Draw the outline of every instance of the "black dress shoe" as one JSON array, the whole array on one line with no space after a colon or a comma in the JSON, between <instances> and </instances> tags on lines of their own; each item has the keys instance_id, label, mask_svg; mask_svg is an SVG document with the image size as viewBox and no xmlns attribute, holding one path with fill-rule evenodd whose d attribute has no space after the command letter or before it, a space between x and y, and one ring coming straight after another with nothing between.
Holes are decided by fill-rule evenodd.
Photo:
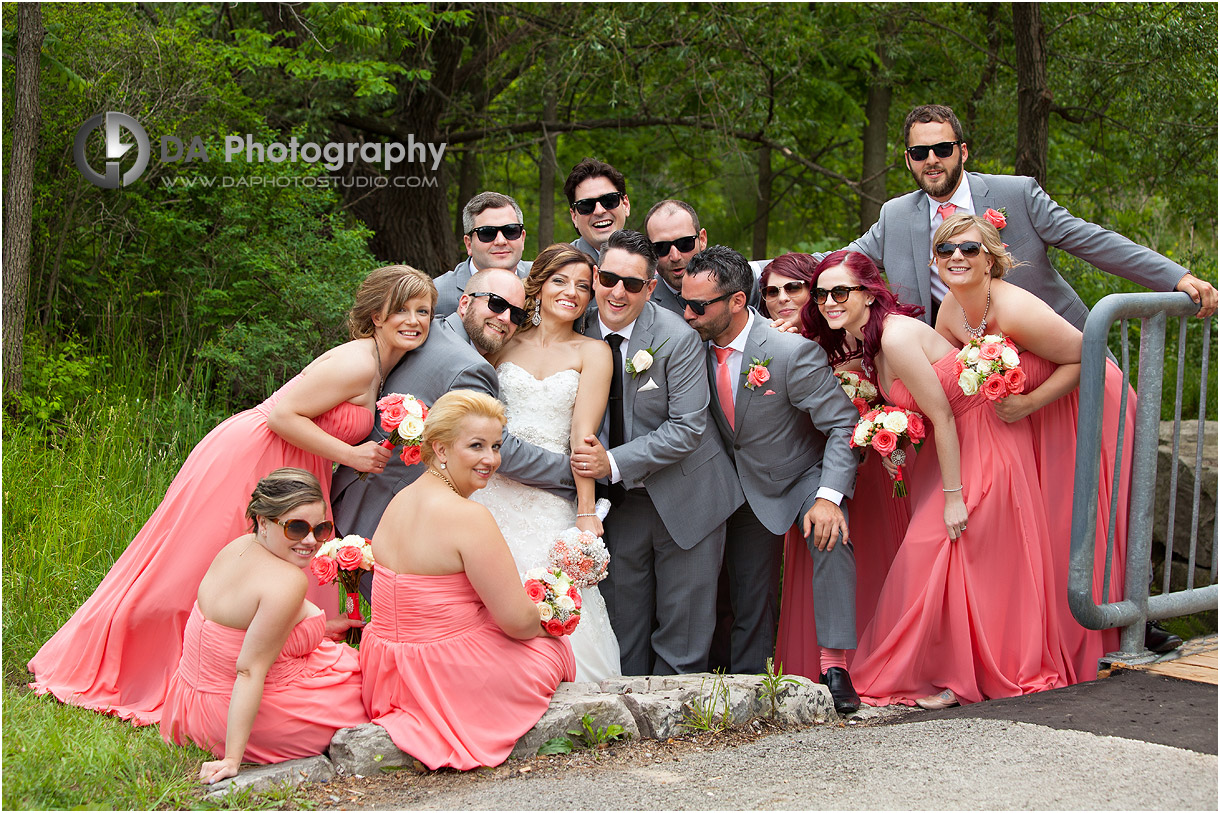
<instances>
[{"instance_id":1,"label":"black dress shoe","mask_svg":"<svg viewBox=\"0 0 1220 813\"><path fill-rule=\"evenodd\" d=\"M1163 654L1174 650L1182 646L1183 640L1177 635L1165 629L1156 623L1151 621L1146 623L1145 647L1154 653Z\"/></svg>"},{"instance_id":2,"label":"black dress shoe","mask_svg":"<svg viewBox=\"0 0 1220 813\"><path fill-rule=\"evenodd\" d=\"M842 714L852 713L858 710L860 703L860 698L852 684L848 671L840 667L831 667L821 675L820 682L828 687L832 696L836 712Z\"/></svg>"}]
</instances>

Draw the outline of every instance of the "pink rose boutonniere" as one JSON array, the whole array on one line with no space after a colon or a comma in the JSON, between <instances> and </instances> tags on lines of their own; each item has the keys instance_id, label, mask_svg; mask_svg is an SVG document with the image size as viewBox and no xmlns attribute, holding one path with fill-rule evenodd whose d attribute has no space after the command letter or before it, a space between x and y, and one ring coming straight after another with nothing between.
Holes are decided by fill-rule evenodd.
<instances>
[{"instance_id":1,"label":"pink rose boutonniere","mask_svg":"<svg viewBox=\"0 0 1220 813\"><path fill-rule=\"evenodd\" d=\"M998 230L1002 230L1006 225L1006 207L1003 207L999 210L988 208L982 216Z\"/></svg>"},{"instance_id":2,"label":"pink rose boutonniere","mask_svg":"<svg viewBox=\"0 0 1220 813\"><path fill-rule=\"evenodd\" d=\"M770 379L770 374L767 368L772 358L769 357L761 361L755 357L752 357L750 366L740 374L746 377L745 387L752 390L767 383Z\"/></svg>"}]
</instances>

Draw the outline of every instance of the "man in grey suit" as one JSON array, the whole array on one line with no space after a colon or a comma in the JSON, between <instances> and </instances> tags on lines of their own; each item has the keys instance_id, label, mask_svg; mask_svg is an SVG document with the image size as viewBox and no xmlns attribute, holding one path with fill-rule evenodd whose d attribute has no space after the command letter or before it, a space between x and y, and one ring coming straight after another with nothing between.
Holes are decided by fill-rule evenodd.
<instances>
[{"instance_id":1,"label":"man in grey suit","mask_svg":"<svg viewBox=\"0 0 1220 813\"><path fill-rule=\"evenodd\" d=\"M407 354L387 376L380 392L411 394L430 406L442 395L453 389L471 389L498 397L499 385L494 369L472 345L470 334L478 333L482 344L491 346L502 333L501 345L515 330L514 315L523 320L524 291L520 280L510 271L495 269L478 273L459 302L459 310L468 316L465 324L457 313L449 321L433 320L424 344ZM405 466L397 454L393 454L384 472L360 479L357 471L341 465L332 478L332 508L337 528L342 534L355 533L371 538L390 499L426 471L423 465ZM575 496L568 456L545 450L505 433L501 450L502 462L499 471L509 478L534 486ZM506 308L494 314L492 296L514 304L516 311ZM368 440L382 440L387 434L375 425ZM499 329L487 323L502 321L504 325Z\"/></svg>"},{"instance_id":2,"label":"man in grey suit","mask_svg":"<svg viewBox=\"0 0 1220 813\"><path fill-rule=\"evenodd\" d=\"M620 647L622 671L624 675L677 674L706 671L715 620L716 588L724 550L725 520L745 499L717 432L708 430L709 389L704 369L704 351L698 336L682 319L650 302L657 260L647 239L637 231L614 231L604 246L594 284L599 314L585 334L610 342L616 366L607 417L609 449L592 436L572 451L572 470L575 475L607 480L623 489L620 504L606 517L604 537L611 556L608 579L600 585Z\"/></svg>"},{"instance_id":3,"label":"man in grey suit","mask_svg":"<svg viewBox=\"0 0 1220 813\"><path fill-rule=\"evenodd\" d=\"M765 660L774 650L775 613L783 535L797 521L808 539L814 567L815 616L824 672L822 676L841 712L854 711L860 702L846 669L846 650L855 649L855 562L841 501L853 493L858 461L848 442L859 414L842 390L820 346L797 335L779 332L746 306L753 273L743 256L724 246L713 246L692 257L682 283L686 320L707 341L706 366L712 393L712 416L731 457L746 501L727 521L726 557L734 619L731 637L731 670L736 673L763 672Z\"/></svg>"},{"instance_id":4,"label":"man in grey suit","mask_svg":"<svg viewBox=\"0 0 1220 813\"><path fill-rule=\"evenodd\" d=\"M468 256L453 269L435 279L438 295L434 316L445 317L456 312L459 299L472 276L480 270L498 268L514 270L518 277L525 278L533 264L522 260L525 235L522 211L514 198L495 192L485 191L472 198L465 206L462 213L465 246Z\"/></svg>"},{"instance_id":5,"label":"man in grey suit","mask_svg":"<svg viewBox=\"0 0 1220 813\"><path fill-rule=\"evenodd\" d=\"M920 190L890 200L883 206L877 224L847 248L865 254L884 270L892 289L902 301L924 306L926 321L935 324L935 313L947 290L931 266L932 254L931 237L946 215L961 211L983 216L989 209L1003 214L1007 222L1000 233L1017 263L1005 279L1036 294L1076 327L1082 329L1088 310L1077 294L1051 265L1046 250L1053 245L1111 274L1128 279L1154 291L1185 291L1201 307L1200 318L1216 313L1217 290L1180 265L1120 235L1076 217L1050 198L1033 178L963 172L970 153L960 123L950 108L938 104L914 107L904 121L905 162Z\"/></svg>"},{"instance_id":6,"label":"man in grey suit","mask_svg":"<svg viewBox=\"0 0 1220 813\"><path fill-rule=\"evenodd\" d=\"M603 244L613 232L623 229L631 209L623 174L608 163L587 156L573 167L564 183L564 192L568 202L571 219L580 236L571 243L596 262Z\"/></svg>"}]
</instances>

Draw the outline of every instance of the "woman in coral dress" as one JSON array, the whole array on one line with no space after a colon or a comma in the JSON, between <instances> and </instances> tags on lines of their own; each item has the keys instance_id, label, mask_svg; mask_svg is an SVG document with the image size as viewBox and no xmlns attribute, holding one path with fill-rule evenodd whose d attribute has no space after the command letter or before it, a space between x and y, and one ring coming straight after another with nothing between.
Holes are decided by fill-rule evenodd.
<instances>
[{"instance_id":1,"label":"woman in coral dress","mask_svg":"<svg viewBox=\"0 0 1220 813\"><path fill-rule=\"evenodd\" d=\"M855 501L848 501L850 540L856 555L856 635L862 635L872 618L881 587L909 522L909 500L906 496L883 499L879 495L892 494L892 479L884 468L878 455L869 453L859 467L855 493L869 500L857 511L850 510ZM813 562L804 536L795 525L785 537L783 578L775 660L785 673L802 675L816 681L830 666L850 667L856 650L842 651L842 661L835 660L836 652L830 652L825 665L817 641L812 584ZM763 295L760 312L775 319L772 325L784 330L796 330L815 342L820 335L802 325L801 314L812 293L812 281L817 262L808 254L791 253L777 257L763 270L759 283ZM859 348L850 339L851 350L828 340L822 345L836 370L862 371Z\"/></svg>"},{"instance_id":2,"label":"woman in coral dress","mask_svg":"<svg viewBox=\"0 0 1220 813\"><path fill-rule=\"evenodd\" d=\"M1048 598L1054 587L1049 537L1036 472L1033 429L1029 421L1003 422L983 396L966 396L957 384L956 347L920 320L903 314L871 261L861 254L840 250L819 263L815 284L825 289L843 288L849 295L840 303L831 295L817 309L829 331L845 330L864 346L864 364L890 403L923 413L932 429L908 475L912 510L911 522L883 585L874 617L864 634L853 663L853 679L859 693L869 704L914 703L930 708L1039 691L1066 685L1055 611Z\"/></svg>"},{"instance_id":3,"label":"woman in coral dress","mask_svg":"<svg viewBox=\"0 0 1220 813\"><path fill-rule=\"evenodd\" d=\"M158 723L169 679L177 667L186 623L201 579L221 546L243 533L248 525L242 511L259 479L277 468L292 466L311 471L322 484L324 501L328 504L332 462L337 461L366 472L381 471L391 452L365 440L371 428L381 380L404 355L424 342L437 291L424 273L405 266L388 266L372 272L361 285L348 320L353 340L327 351L262 404L230 418L214 429L192 450L155 511L88 600L30 661L31 687L67 703L115 715L139 725ZM338 615L337 591L312 585L308 596L330 615Z\"/></svg>"},{"instance_id":4,"label":"woman in coral dress","mask_svg":"<svg viewBox=\"0 0 1220 813\"><path fill-rule=\"evenodd\" d=\"M1036 296L992 274L955 273L949 268L953 258L937 257L938 268L949 289L938 316L937 330L960 347L972 338L966 327L972 317L982 319L985 330L1010 337L1020 348L1021 367L1027 377L1025 391L994 402L995 412L1008 423L1029 416L1035 430L1037 468L1051 535L1060 636L1071 682L1096 679L1098 659L1119 647L1119 629L1087 630L1073 617L1067 603L1072 507L1074 487L1082 334ZM1094 561L1093 598L1098 603L1122 600L1125 574L1128 497L1136 396L1123 382L1121 371L1111 359L1107 361ZM997 227L984 217L959 213L946 220L934 235L935 244L957 241L979 243L983 248L973 263L991 262L992 269L1007 256ZM1106 552L1120 416L1124 425L1124 453L1117 466L1121 468L1108 583L1106 579ZM1121 402L1124 390L1128 395L1125 407ZM965 257L958 262L965 269Z\"/></svg>"},{"instance_id":5,"label":"woman in coral dress","mask_svg":"<svg viewBox=\"0 0 1220 813\"><path fill-rule=\"evenodd\" d=\"M365 708L371 720L386 729L396 745L432 769L451 767L463 770L500 764L508 757L518 739L538 723L560 681L574 679L575 663L568 639L550 637L542 627L538 607L527 596L509 548L487 509L467 498L486 485L498 467L500 440L506 420L502 404L485 394L456 389L438 399L428 414L420 450L429 472L395 496L387 508L372 539L375 557L372 620L364 629L360 654Z\"/></svg>"},{"instance_id":6,"label":"woman in coral dress","mask_svg":"<svg viewBox=\"0 0 1220 813\"><path fill-rule=\"evenodd\" d=\"M302 568L308 565L321 543L335 534L317 478L301 468L281 468L260 480L245 511L253 529L223 547L203 577L185 631L183 652L162 709L161 732L165 741L183 745L191 741L219 757L202 765L198 778L207 785L237 774L242 760L267 763L322 754L336 730L368 722L363 706L357 652L325 637L339 638L357 622L341 617L328 622L322 610L305 598L308 580Z\"/></svg>"}]
</instances>

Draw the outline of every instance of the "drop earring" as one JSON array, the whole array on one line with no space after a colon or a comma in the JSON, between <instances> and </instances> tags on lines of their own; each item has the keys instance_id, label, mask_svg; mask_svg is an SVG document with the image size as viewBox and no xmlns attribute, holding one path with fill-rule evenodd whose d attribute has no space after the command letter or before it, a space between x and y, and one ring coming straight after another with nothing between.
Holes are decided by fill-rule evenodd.
<instances>
[{"instance_id":1,"label":"drop earring","mask_svg":"<svg viewBox=\"0 0 1220 813\"><path fill-rule=\"evenodd\" d=\"M539 326L541 322L540 307L540 301L536 301L534 310L531 318L531 322L535 327Z\"/></svg>"}]
</instances>

